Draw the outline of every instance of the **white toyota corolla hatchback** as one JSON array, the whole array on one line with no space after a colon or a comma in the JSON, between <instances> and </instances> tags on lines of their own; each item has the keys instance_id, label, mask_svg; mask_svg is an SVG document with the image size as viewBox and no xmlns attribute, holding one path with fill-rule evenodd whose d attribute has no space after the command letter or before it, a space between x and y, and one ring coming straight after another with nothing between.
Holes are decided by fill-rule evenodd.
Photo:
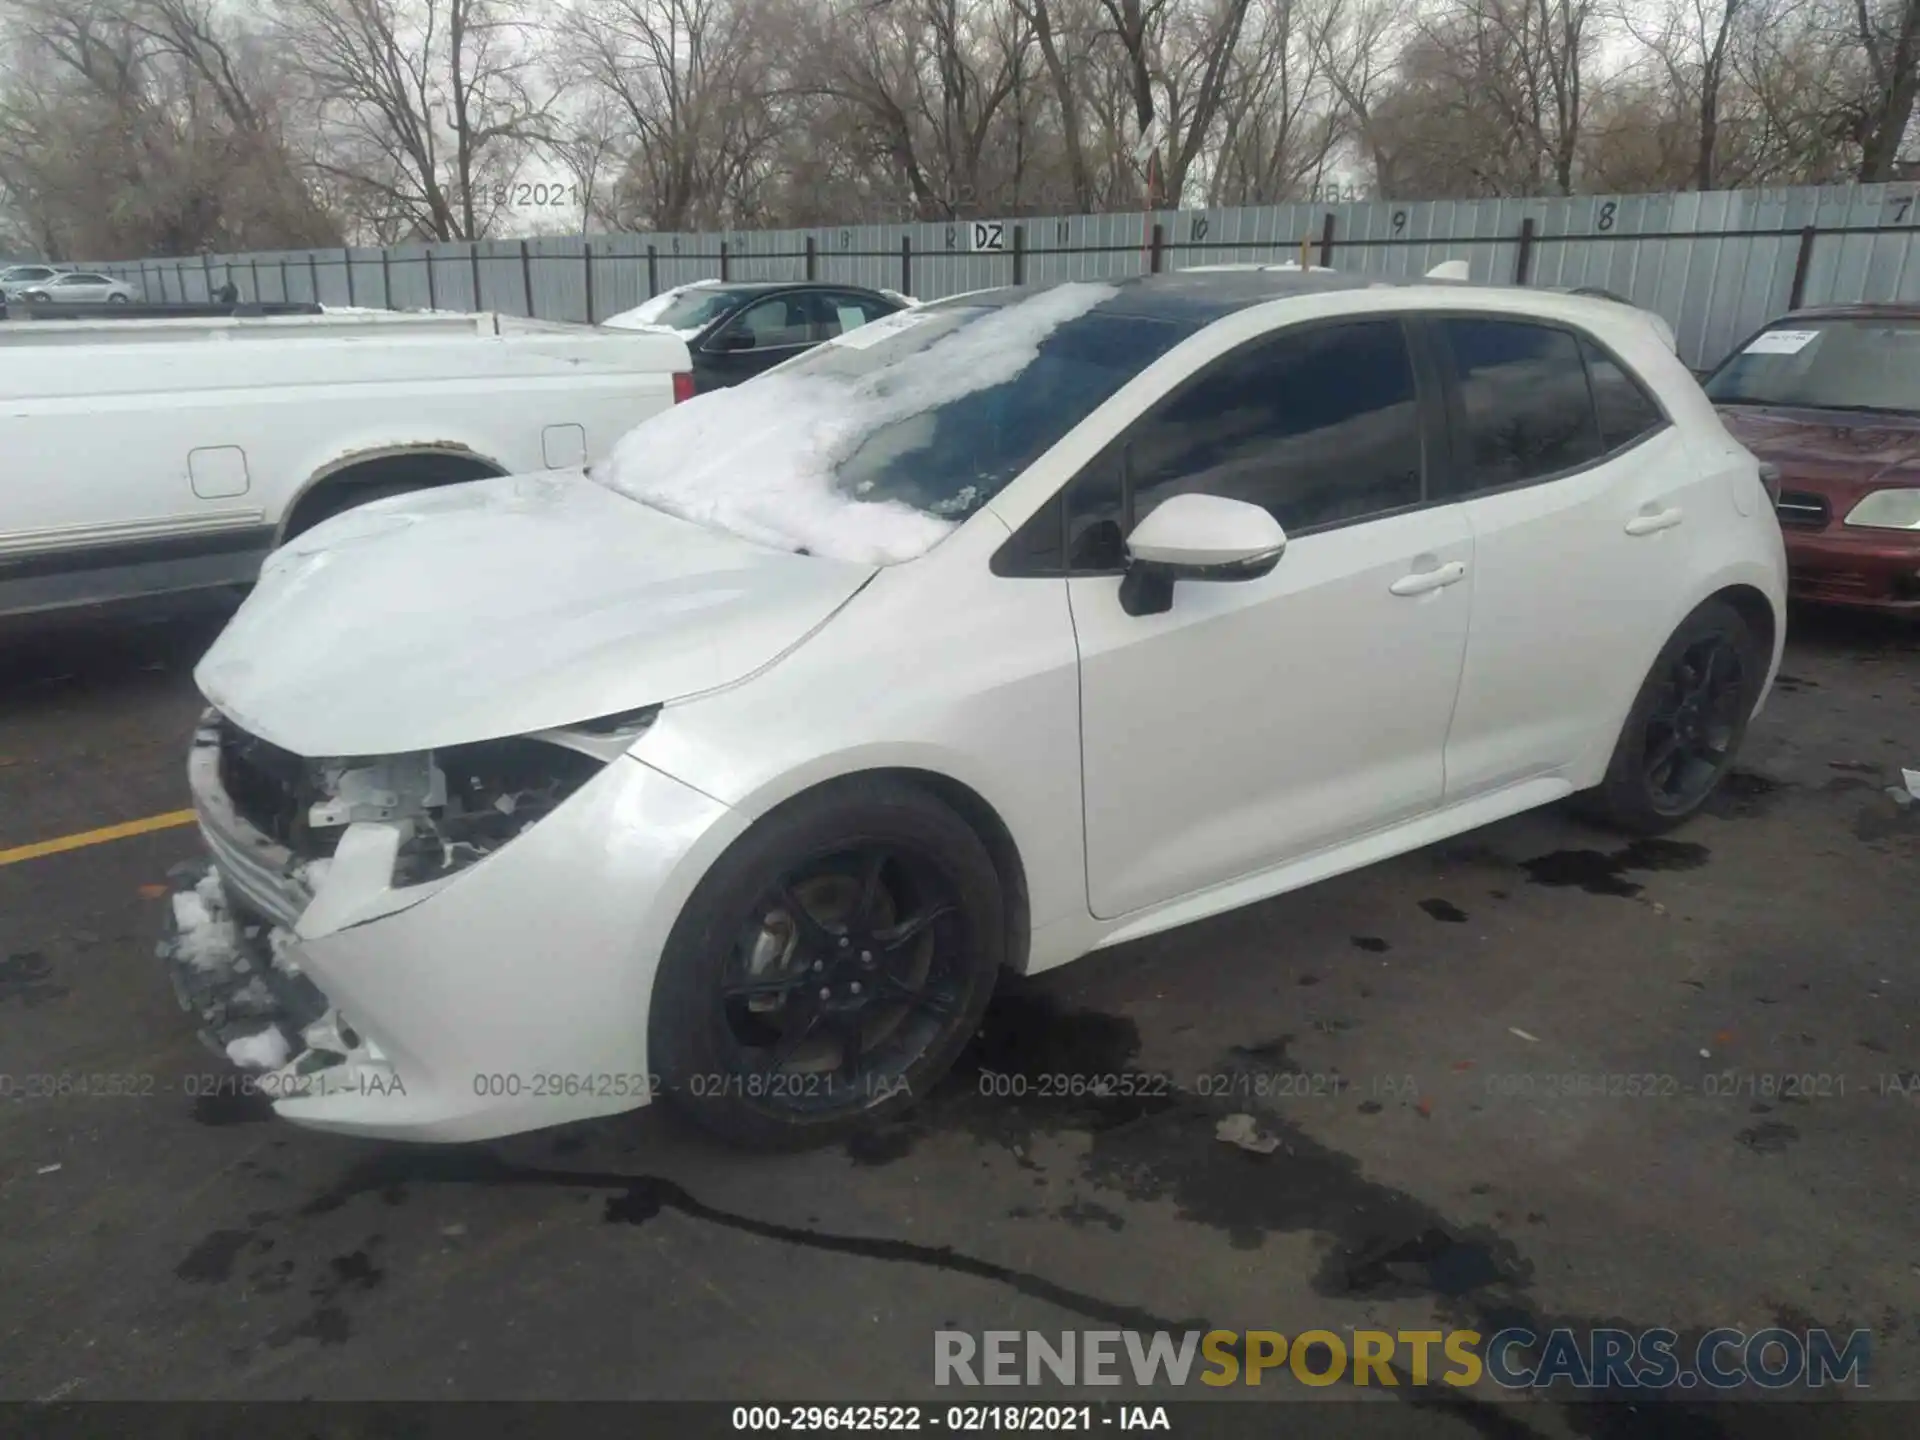
<instances>
[{"instance_id":1,"label":"white toyota corolla hatchback","mask_svg":"<svg viewBox=\"0 0 1920 1440\"><path fill-rule=\"evenodd\" d=\"M195 677L211 706L193 742L189 775L212 867L181 882L163 952L207 1039L253 1070L286 1119L332 1130L446 1141L489 1137L632 1108L665 1093L725 1138L757 1145L824 1139L925 1093L969 1040L1001 968L1028 973L1285 891L1569 795L1642 834L1693 815L1726 771L1776 666L1783 637L1784 547L1760 473L1647 318L1601 298L1257 271L975 293L863 326L748 385L692 400L642 424L594 471L504 477L391 499L336 517L280 550Z\"/></svg>"}]
</instances>

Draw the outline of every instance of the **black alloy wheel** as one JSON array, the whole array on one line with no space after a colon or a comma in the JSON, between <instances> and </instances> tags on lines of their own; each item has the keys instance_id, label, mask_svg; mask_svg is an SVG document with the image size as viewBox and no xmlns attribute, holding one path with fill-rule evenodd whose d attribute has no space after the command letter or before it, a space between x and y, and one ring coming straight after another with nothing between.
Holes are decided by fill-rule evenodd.
<instances>
[{"instance_id":1,"label":"black alloy wheel","mask_svg":"<svg viewBox=\"0 0 1920 1440\"><path fill-rule=\"evenodd\" d=\"M925 857L884 843L811 861L780 878L734 946L722 991L729 1031L736 1045L734 1073L757 1079L767 1101L796 1113L864 1106L869 1096L898 1082L960 1011L965 985L958 954L957 903L952 882Z\"/></svg>"},{"instance_id":2,"label":"black alloy wheel","mask_svg":"<svg viewBox=\"0 0 1920 1440\"><path fill-rule=\"evenodd\" d=\"M1737 609L1716 598L1695 609L1668 640L1644 680L1623 727L1601 785L1577 798L1592 816L1629 833L1651 836L1671 829L1699 811L1734 764L1771 658L1762 640Z\"/></svg>"},{"instance_id":3,"label":"black alloy wheel","mask_svg":"<svg viewBox=\"0 0 1920 1440\"><path fill-rule=\"evenodd\" d=\"M804 795L773 810L714 863L683 908L661 957L648 1024L649 1067L681 1111L727 1141L757 1148L794 1148L835 1139L919 1099L946 1073L979 1023L1007 948L1005 910L999 875L979 836L944 802L915 785L885 777L855 777Z\"/></svg>"}]
</instances>

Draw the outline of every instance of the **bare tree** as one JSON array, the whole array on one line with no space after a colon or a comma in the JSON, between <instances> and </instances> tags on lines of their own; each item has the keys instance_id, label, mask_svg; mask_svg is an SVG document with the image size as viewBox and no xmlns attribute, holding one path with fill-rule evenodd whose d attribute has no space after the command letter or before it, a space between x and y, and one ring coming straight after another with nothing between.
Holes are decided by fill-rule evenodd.
<instances>
[{"instance_id":1,"label":"bare tree","mask_svg":"<svg viewBox=\"0 0 1920 1440\"><path fill-rule=\"evenodd\" d=\"M436 240L473 239L489 235L506 205L506 188L543 125L551 99L540 91L527 22L508 0L280 0L280 33L306 79L323 122L322 145L312 163L337 182L371 223Z\"/></svg>"},{"instance_id":2,"label":"bare tree","mask_svg":"<svg viewBox=\"0 0 1920 1440\"><path fill-rule=\"evenodd\" d=\"M22 0L11 15L8 70L0 98L0 178L22 223L45 253L100 257L328 242L340 234L305 181L285 133L284 76L245 24L210 0Z\"/></svg>"}]
</instances>

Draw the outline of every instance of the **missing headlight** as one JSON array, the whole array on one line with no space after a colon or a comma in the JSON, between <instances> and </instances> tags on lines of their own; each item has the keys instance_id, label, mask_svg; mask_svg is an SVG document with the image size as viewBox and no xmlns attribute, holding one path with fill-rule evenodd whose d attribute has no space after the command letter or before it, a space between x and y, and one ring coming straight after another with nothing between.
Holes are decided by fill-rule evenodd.
<instances>
[{"instance_id":1,"label":"missing headlight","mask_svg":"<svg viewBox=\"0 0 1920 1440\"><path fill-rule=\"evenodd\" d=\"M432 753L433 765L444 778L444 801L412 816L412 835L400 847L392 883L399 888L451 875L488 855L544 818L602 769L605 761L566 747L527 737L513 737L441 749Z\"/></svg>"}]
</instances>

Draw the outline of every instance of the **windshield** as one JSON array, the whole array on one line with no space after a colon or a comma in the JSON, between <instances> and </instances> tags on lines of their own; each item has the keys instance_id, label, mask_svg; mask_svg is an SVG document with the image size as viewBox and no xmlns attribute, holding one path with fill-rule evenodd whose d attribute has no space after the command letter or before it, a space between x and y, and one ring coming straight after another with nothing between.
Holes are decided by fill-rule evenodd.
<instances>
[{"instance_id":1,"label":"windshield","mask_svg":"<svg viewBox=\"0 0 1920 1440\"><path fill-rule=\"evenodd\" d=\"M1762 333L1728 361L1705 383L1709 399L1724 405L1769 405L1920 414L1920 319L1860 318L1789 320Z\"/></svg>"},{"instance_id":2,"label":"windshield","mask_svg":"<svg viewBox=\"0 0 1920 1440\"><path fill-rule=\"evenodd\" d=\"M709 393L659 414L627 434L592 478L655 507L762 543L863 563L893 563L920 555L976 511L1119 388L1190 332L1172 323L1100 311L1119 292L1104 284L1069 284L1026 295L1008 292L898 313L848 333L747 384Z\"/></svg>"},{"instance_id":3,"label":"windshield","mask_svg":"<svg viewBox=\"0 0 1920 1440\"><path fill-rule=\"evenodd\" d=\"M690 288L648 318L651 323L682 331L703 328L755 292L737 288L701 287Z\"/></svg>"}]
</instances>

